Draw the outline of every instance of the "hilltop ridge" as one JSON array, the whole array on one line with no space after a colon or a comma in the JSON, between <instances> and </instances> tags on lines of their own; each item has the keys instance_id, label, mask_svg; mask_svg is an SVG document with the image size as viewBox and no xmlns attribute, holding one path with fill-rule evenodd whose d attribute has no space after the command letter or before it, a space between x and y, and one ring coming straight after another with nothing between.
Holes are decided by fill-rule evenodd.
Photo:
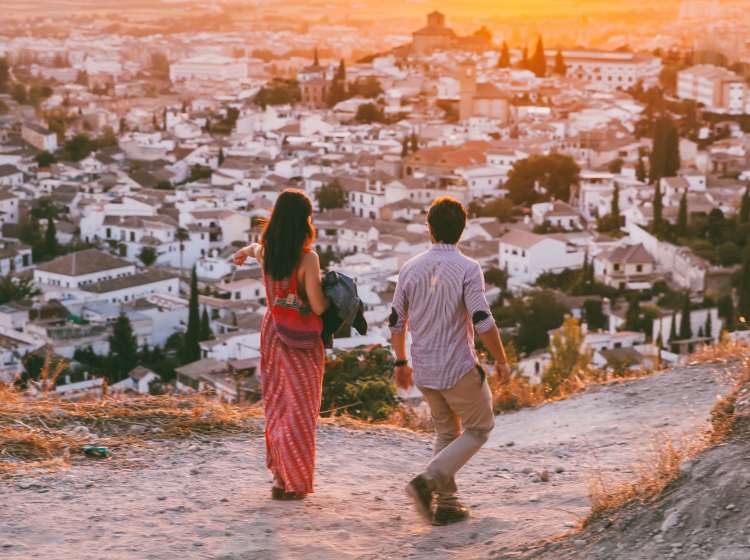
<instances>
[{"instance_id":1,"label":"hilltop ridge","mask_svg":"<svg viewBox=\"0 0 750 560\"><path fill-rule=\"evenodd\" d=\"M403 484L429 460L431 445L428 435L381 427L347 426L324 422L319 431L317 493L300 503L273 502L269 499L270 479L264 465L262 434L256 429L224 436L159 441L145 447L118 448L112 461L76 461L71 469L47 474L19 473L3 481L5 506L0 513L0 559L82 559L160 559L178 556L227 560L317 558L385 559L390 558L515 558L540 540L574 530L589 511L587 488L593 472L602 471L626 478L633 476L632 466L645 452L654 433L662 432L676 439L705 425L718 395L728 392L731 383L716 372L716 365L699 364L620 384L599 387L569 399L499 417L490 442L459 475L463 498L473 511L471 521L447 528L423 526L403 493Z\"/></svg>"}]
</instances>

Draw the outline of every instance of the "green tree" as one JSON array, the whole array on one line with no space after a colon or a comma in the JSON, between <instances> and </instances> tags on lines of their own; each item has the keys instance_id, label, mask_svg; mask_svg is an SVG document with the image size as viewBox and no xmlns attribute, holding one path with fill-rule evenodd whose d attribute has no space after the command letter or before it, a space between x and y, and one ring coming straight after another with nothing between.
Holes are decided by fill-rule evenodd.
<instances>
[{"instance_id":1,"label":"green tree","mask_svg":"<svg viewBox=\"0 0 750 560\"><path fill-rule=\"evenodd\" d=\"M95 147L94 143L88 135L81 133L79 133L65 143L62 148L60 155L63 160L77 162L82 160L89 156Z\"/></svg>"},{"instance_id":2,"label":"green tree","mask_svg":"<svg viewBox=\"0 0 750 560\"><path fill-rule=\"evenodd\" d=\"M18 83L14 83L11 89L11 96L13 100L19 104L25 104L28 100L27 91L26 87L22 84Z\"/></svg>"},{"instance_id":3,"label":"green tree","mask_svg":"<svg viewBox=\"0 0 750 560\"><path fill-rule=\"evenodd\" d=\"M539 35L535 50L530 62L530 69L535 73L537 77L545 77L547 68L546 56L543 43L543 38Z\"/></svg>"},{"instance_id":4,"label":"green tree","mask_svg":"<svg viewBox=\"0 0 750 560\"><path fill-rule=\"evenodd\" d=\"M32 278L28 278L14 277L9 275L0 276L0 305L8 303L12 301L18 302L35 297L41 293L35 286Z\"/></svg>"},{"instance_id":5,"label":"green tree","mask_svg":"<svg viewBox=\"0 0 750 560\"><path fill-rule=\"evenodd\" d=\"M10 83L10 65L5 57L0 57L0 93L5 93L8 91Z\"/></svg>"},{"instance_id":6,"label":"green tree","mask_svg":"<svg viewBox=\"0 0 750 560\"><path fill-rule=\"evenodd\" d=\"M660 182L657 181L654 188L655 190L653 201L653 225L655 231L662 227L663 221L663 196L661 190Z\"/></svg>"},{"instance_id":7,"label":"green tree","mask_svg":"<svg viewBox=\"0 0 750 560\"><path fill-rule=\"evenodd\" d=\"M691 319L691 305L689 292L685 292L682 307L679 334L680 340L686 340L692 338L693 334L692 331L690 317Z\"/></svg>"},{"instance_id":8,"label":"green tree","mask_svg":"<svg viewBox=\"0 0 750 560\"><path fill-rule=\"evenodd\" d=\"M637 296L630 296L629 301L628 308L626 312L625 325L625 330L632 331L640 331L641 323L640 301Z\"/></svg>"},{"instance_id":9,"label":"green tree","mask_svg":"<svg viewBox=\"0 0 750 560\"><path fill-rule=\"evenodd\" d=\"M316 194L319 210L323 211L331 209L342 208L344 207L347 201L346 193L343 189L338 179L334 179L331 183L320 188Z\"/></svg>"},{"instance_id":10,"label":"green tree","mask_svg":"<svg viewBox=\"0 0 750 560\"><path fill-rule=\"evenodd\" d=\"M530 63L528 55L528 47L525 45L522 50L522 56L521 60L517 64L518 69L530 70Z\"/></svg>"},{"instance_id":11,"label":"green tree","mask_svg":"<svg viewBox=\"0 0 750 560\"><path fill-rule=\"evenodd\" d=\"M296 80L288 80L275 78L260 89L253 99L254 103L264 108L269 105L293 105L297 103L301 100L301 92L299 84Z\"/></svg>"},{"instance_id":12,"label":"green tree","mask_svg":"<svg viewBox=\"0 0 750 560\"><path fill-rule=\"evenodd\" d=\"M139 252L138 257L145 267L150 267L155 263L157 258L157 254L155 248L150 246L143 246Z\"/></svg>"},{"instance_id":13,"label":"green tree","mask_svg":"<svg viewBox=\"0 0 750 560\"><path fill-rule=\"evenodd\" d=\"M705 324L704 325L704 334L706 337L713 338L713 332L712 315L711 310L708 310Z\"/></svg>"},{"instance_id":14,"label":"green tree","mask_svg":"<svg viewBox=\"0 0 750 560\"><path fill-rule=\"evenodd\" d=\"M487 283L495 286L501 289L507 289L508 273L504 270L494 267L486 271L484 275L485 281Z\"/></svg>"},{"instance_id":15,"label":"green tree","mask_svg":"<svg viewBox=\"0 0 750 560\"><path fill-rule=\"evenodd\" d=\"M583 379L588 376L591 353L583 347L584 337L578 321L573 316L567 316L559 330L553 334L550 344L550 362L548 367L541 377L546 396L556 396L564 389L566 384L577 379Z\"/></svg>"},{"instance_id":16,"label":"green tree","mask_svg":"<svg viewBox=\"0 0 750 560\"><path fill-rule=\"evenodd\" d=\"M385 118L383 113L379 107L373 103L367 103L359 105L355 116L355 120L360 123L369 124L376 122L383 122Z\"/></svg>"},{"instance_id":17,"label":"green tree","mask_svg":"<svg viewBox=\"0 0 750 560\"><path fill-rule=\"evenodd\" d=\"M112 381L118 381L137 366L137 342L129 318L122 312L116 320L114 324L112 334L109 338L111 363L114 375Z\"/></svg>"},{"instance_id":18,"label":"green tree","mask_svg":"<svg viewBox=\"0 0 750 560\"><path fill-rule=\"evenodd\" d=\"M663 177L675 177L680 167L679 144L679 136L674 122L668 117L664 116L657 119L654 126L653 142L653 146L650 158L650 179L652 183L656 182Z\"/></svg>"},{"instance_id":19,"label":"green tree","mask_svg":"<svg viewBox=\"0 0 750 560\"><path fill-rule=\"evenodd\" d=\"M55 220L51 218L48 218L47 223L47 227L45 233L44 251L47 258L53 258L59 254L59 245L57 239Z\"/></svg>"},{"instance_id":20,"label":"green tree","mask_svg":"<svg viewBox=\"0 0 750 560\"><path fill-rule=\"evenodd\" d=\"M539 201L554 198L561 200L569 200L570 196L571 186L577 182L580 169L573 159L566 155L554 153L547 155L533 155L528 158L515 162L508 176L505 186L509 191L510 198L517 204L532 204ZM543 193L538 192L537 186L542 189Z\"/></svg>"},{"instance_id":21,"label":"green tree","mask_svg":"<svg viewBox=\"0 0 750 560\"><path fill-rule=\"evenodd\" d=\"M498 61L498 68L508 68L511 66L509 49L507 43L503 41Z\"/></svg>"},{"instance_id":22,"label":"green tree","mask_svg":"<svg viewBox=\"0 0 750 560\"><path fill-rule=\"evenodd\" d=\"M687 232L688 220L688 209L687 190L685 190L682 195L679 206L677 228L679 233L683 235Z\"/></svg>"},{"instance_id":23,"label":"green tree","mask_svg":"<svg viewBox=\"0 0 750 560\"><path fill-rule=\"evenodd\" d=\"M566 76L567 72L567 66L565 63L561 50L558 50L555 58L554 73L561 76Z\"/></svg>"},{"instance_id":24,"label":"green tree","mask_svg":"<svg viewBox=\"0 0 750 560\"><path fill-rule=\"evenodd\" d=\"M677 326L677 316L675 311L672 316L670 328L670 334L669 341L670 343L678 339Z\"/></svg>"},{"instance_id":25,"label":"green tree","mask_svg":"<svg viewBox=\"0 0 750 560\"><path fill-rule=\"evenodd\" d=\"M739 222L741 224L745 224L750 223L750 185L745 190L741 200L741 204L738 216Z\"/></svg>"},{"instance_id":26,"label":"green tree","mask_svg":"<svg viewBox=\"0 0 750 560\"><path fill-rule=\"evenodd\" d=\"M200 340L201 342L215 339L214 338L214 335L211 329L210 324L209 316L206 307L204 306L201 317L200 332Z\"/></svg>"},{"instance_id":27,"label":"green tree","mask_svg":"<svg viewBox=\"0 0 750 560\"><path fill-rule=\"evenodd\" d=\"M225 159L223 148L224 147L220 147L218 155L218 165L220 166L224 163Z\"/></svg>"},{"instance_id":28,"label":"green tree","mask_svg":"<svg viewBox=\"0 0 750 560\"><path fill-rule=\"evenodd\" d=\"M408 140L405 136L402 141L401 156L403 158L409 155L409 147Z\"/></svg>"},{"instance_id":29,"label":"green tree","mask_svg":"<svg viewBox=\"0 0 750 560\"><path fill-rule=\"evenodd\" d=\"M175 233L175 240L179 242L180 264L180 269L183 270L183 259L185 246L185 242L189 240L190 237L187 229L183 227L179 227Z\"/></svg>"},{"instance_id":30,"label":"green tree","mask_svg":"<svg viewBox=\"0 0 750 560\"><path fill-rule=\"evenodd\" d=\"M47 151L40 151L35 157L37 164L40 168L45 168L57 162L56 157L51 153Z\"/></svg>"},{"instance_id":31,"label":"green tree","mask_svg":"<svg viewBox=\"0 0 750 560\"><path fill-rule=\"evenodd\" d=\"M734 302L731 294L726 294L720 298L717 303L717 308L719 316L724 321L724 328L729 331L733 330L735 325L735 311Z\"/></svg>"},{"instance_id":32,"label":"green tree","mask_svg":"<svg viewBox=\"0 0 750 560\"><path fill-rule=\"evenodd\" d=\"M583 316L590 330L604 329L607 325L607 317L604 315L603 310L602 301L597 299L589 299L584 302L583 309Z\"/></svg>"},{"instance_id":33,"label":"green tree","mask_svg":"<svg viewBox=\"0 0 750 560\"><path fill-rule=\"evenodd\" d=\"M335 78L340 81L345 82L347 78L346 65L344 59L342 58L336 71Z\"/></svg>"},{"instance_id":34,"label":"green tree","mask_svg":"<svg viewBox=\"0 0 750 560\"><path fill-rule=\"evenodd\" d=\"M620 199L619 184L616 183L614 188L613 193L610 210L611 215L618 225L621 223L620 204L619 205Z\"/></svg>"},{"instance_id":35,"label":"green tree","mask_svg":"<svg viewBox=\"0 0 750 560\"><path fill-rule=\"evenodd\" d=\"M737 315L744 319L745 325L750 325L750 241L745 246L745 254L740 275L740 282L738 288L738 298Z\"/></svg>"},{"instance_id":36,"label":"green tree","mask_svg":"<svg viewBox=\"0 0 750 560\"><path fill-rule=\"evenodd\" d=\"M396 408L396 391L390 377L393 366L393 359L389 351L380 347L371 350L361 349L337 353L326 361L321 408L323 416L334 416L345 414L368 420L384 420Z\"/></svg>"},{"instance_id":37,"label":"green tree","mask_svg":"<svg viewBox=\"0 0 750 560\"><path fill-rule=\"evenodd\" d=\"M187 330L185 335L183 353L183 362L190 363L199 360L201 356L200 345L200 324L199 297L196 267L194 265L191 275Z\"/></svg>"},{"instance_id":38,"label":"green tree","mask_svg":"<svg viewBox=\"0 0 750 560\"><path fill-rule=\"evenodd\" d=\"M636 165L635 171L637 180L641 182L645 182L648 177L647 171L645 166L643 158L639 156Z\"/></svg>"}]
</instances>

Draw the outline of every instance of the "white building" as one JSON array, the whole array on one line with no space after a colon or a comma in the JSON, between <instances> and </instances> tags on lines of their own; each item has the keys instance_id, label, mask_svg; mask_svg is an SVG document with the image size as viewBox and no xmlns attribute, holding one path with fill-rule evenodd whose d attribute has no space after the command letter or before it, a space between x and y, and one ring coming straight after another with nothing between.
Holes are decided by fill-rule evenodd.
<instances>
[{"instance_id":1,"label":"white building","mask_svg":"<svg viewBox=\"0 0 750 560\"><path fill-rule=\"evenodd\" d=\"M693 100L703 105L710 111L721 113L737 114L750 113L750 90L742 77L724 68L705 64L693 66L678 72L677 85L677 95L680 99Z\"/></svg>"},{"instance_id":2,"label":"white building","mask_svg":"<svg viewBox=\"0 0 750 560\"><path fill-rule=\"evenodd\" d=\"M21 186L23 183L23 172L13 165L8 164L0 165L0 185L12 187Z\"/></svg>"},{"instance_id":3,"label":"white building","mask_svg":"<svg viewBox=\"0 0 750 560\"><path fill-rule=\"evenodd\" d=\"M22 138L31 145L39 150L46 151L52 153L58 149L57 135L43 127L32 123L25 123L22 127Z\"/></svg>"},{"instance_id":4,"label":"white building","mask_svg":"<svg viewBox=\"0 0 750 560\"><path fill-rule=\"evenodd\" d=\"M509 275L509 283L511 287L533 284L541 274L549 272L560 272L566 269L580 269L583 264L585 255L584 250L569 243L562 237L555 235L540 235L521 230L512 230L500 239L499 248L499 258L500 268L505 270Z\"/></svg>"},{"instance_id":5,"label":"white building","mask_svg":"<svg viewBox=\"0 0 750 560\"><path fill-rule=\"evenodd\" d=\"M653 55L628 52L614 51L579 50L566 50L562 53L567 69L567 76L576 78L611 89L627 89L640 82L647 86L657 83L662 66L661 59ZM546 50L548 67L554 67L557 50Z\"/></svg>"},{"instance_id":6,"label":"white building","mask_svg":"<svg viewBox=\"0 0 750 560\"><path fill-rule=\"evenodd\" d=\"M240 81L248 78L248 67L246 61L223 56L216 54L203 54L176 62L170 65L170 80L174 82L192 80L219 81Z\"/></svg>"}]
</instances>

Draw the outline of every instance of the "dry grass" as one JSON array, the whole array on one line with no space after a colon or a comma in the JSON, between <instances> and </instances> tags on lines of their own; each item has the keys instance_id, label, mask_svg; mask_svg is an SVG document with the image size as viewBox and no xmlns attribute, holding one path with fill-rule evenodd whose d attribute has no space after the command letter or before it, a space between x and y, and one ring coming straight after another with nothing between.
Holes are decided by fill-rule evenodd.
<instances>
[{"instance_id":1,"label":"dry grass","mask_svg":"<svg viewBox=\"0 0 750 560\"><path fill-rule=\"evenodd\" d=\"M187 397L163 396L142 396L131 398L118 398L106 397L97 400L67 401L52 396L30 399L10 386L0 384L0 472L6 472L25 467L36 467L54 464L67 464L71 457L82 454L81 447L88 442L110 447L142 445L146 440L192 437L217 433L230 433L258 429L256 419L263 414L259 407L229 405L212 400L206 395L195 395Z\"/></svg>"},{"instance_id":2,"label":"dry grass","mask_svg":"<svg viewBox=\"0 0 750 560\"><path fill-rule=\"evenodd\" d=\"M506 384L500 384L496 376L490 376L488 380L493 396L493 410L497 414L515 411L519 410L523 408L536 406L545 402L544 391L543 386L531 384L521 377L514 377Z\"/></svg>"},{"instance_id":3,"label":"dry grass","mask_svg":"<svg viewBox=\"0 0 750 560\"><path fill-rule=\"evenodd\" d=\"M385 425L398 427L419 432L433 432L433 422L428 410L423 407L415 407L408 405L401 405L392 412L384 423Z\"/></svg>"},{"instance_id":4,"label":"dry grass","mask_svg":"<svg viewBox=\"0 0 750 560\"><path fill-rule=\"evenodd\" d=\"M735 386L733 390L715 404L711 412L711 421L708 428L682 440L678 445L666 434L658 434L654 439L651 451L635 469L637 476L632 482L618 482L609 479L598 471L589 482L589 499L592 511L582 524L585 526L604 513L616 510L633 501L645 502L661 494L667 486L679 477L682 464L710 448L726 440L735 425L735 405L739 396L746 393L750 379L750 358L747 354L747 346L728 343L705 349L693 356L691 363L704 363L718 361L738 361L739 367L731 369Z\"/></svg>"}]
</instances>

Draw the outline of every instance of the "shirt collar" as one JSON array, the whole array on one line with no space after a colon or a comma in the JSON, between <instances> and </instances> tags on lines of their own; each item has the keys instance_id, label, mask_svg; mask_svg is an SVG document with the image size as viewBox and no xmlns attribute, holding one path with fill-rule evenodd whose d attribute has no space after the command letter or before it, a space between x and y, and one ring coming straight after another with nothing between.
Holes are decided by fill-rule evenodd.
<instances>
[{"instance_id":1,"label":"shirt collar","mask_svg":"<svg viewBox=\"0 0 750 560\"><path fill-rule=\"evenodd\" d=\"M446 252L455 252L458 250L457 245L440 243L433 243L429 251Z\"/></svg>"}]
</instances>

